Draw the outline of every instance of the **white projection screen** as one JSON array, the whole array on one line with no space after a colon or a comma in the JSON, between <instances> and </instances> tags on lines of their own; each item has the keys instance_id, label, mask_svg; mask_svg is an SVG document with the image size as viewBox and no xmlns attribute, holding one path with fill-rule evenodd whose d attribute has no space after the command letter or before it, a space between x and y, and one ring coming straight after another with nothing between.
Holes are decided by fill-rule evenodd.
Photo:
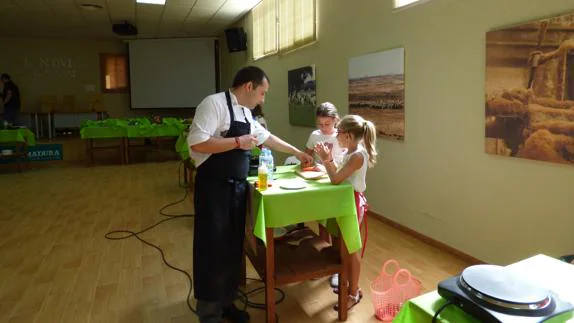
<instances>
[{"instance_id":1,"label":"white projection screen","mask_svg":"<svg viewBox=\"0 0 574 323\"><path fill-rule=\"evenodd\" d=\"M146 39L132 40L128 42L131 109L191 108L196 107L201 101L205 97L216 92L217 88L217 77L215 40L204 38L188 38L184 39Z\"/></svg>"}]
</instances>

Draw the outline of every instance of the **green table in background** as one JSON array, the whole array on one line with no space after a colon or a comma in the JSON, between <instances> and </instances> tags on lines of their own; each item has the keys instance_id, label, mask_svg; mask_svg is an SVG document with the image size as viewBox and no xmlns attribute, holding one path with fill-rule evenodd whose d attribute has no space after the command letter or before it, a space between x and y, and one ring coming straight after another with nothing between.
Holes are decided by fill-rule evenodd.
<instances>
[{"instance_id":1,"label":"green table in background","mask_svg":"<svg viewBox=\"0 0 574 323\"><path fill-rule=\"evenodd\" d=\"M26 143L27 146L35 146L36 140L34 133L27 128L21 128L17 129L4 129L0 130L0 143L13 143L17 142Z\"/></svg>"},{"instance_id":2,"label":"green table in background","mask_svg":"<svg viewBox=\"0 0 574 323\"><path fill-rule=\"evenodd\" d=\"M1 157L5 159L14 159L17 161L18 171L20 172L22 168L22 164L28 164L28 146L36 146L36 139L34 133L27 128L20 128L18 129L4 129L0 130L0 145L14 146L15 150L11 155L2 155Z\"/></svg>"},{"instance_id":3,"label":"green table in background","mask_svg":"<svg viewBox=\"0 0 574 323\"><path fill-rule=\"evenodd\" d=\"M125 137L127 137L127 129L128 121L120 119L105 119L96 121L90 120L86 120L82 125L80 131L81 138L87 141L87 154L91 164L93 164L94 154L94 150L111 149L118 149L121 163L125 163ZM96 147L93 142L96 140L101 140L103 139L114 139L118 142L117 146Z\"/></svg>"},{"instance_id":4,"label":"green table in background","mask_svg":"<svg viewBox=\"0 0 574 323\"><path fill-rule=\"evenodd\" d=\"M176 142L175 147L176 152L180 155L182 162L184 166L184 183L189 186L189 190L193 192L194 187L194 183L195 169L196 169L194 161L190 158L188 145L187 144L187 138L188 132L184 130L184 131L180 133Z\"/></svg>"},{"instance_id":5,"label":"green table in background","mask_svg":"<svg viewBox=\"0 0 574 323\"><path fill-rule=\"evenodd\" d=\"M95 121L91 120L86 120L82 125L80 132L82 139L88 140L88 151L91 161L93 161L93 152L96 148L101 149L93 146L93 141L97 139L119 139L119 147L122 163L129 163L129 139L138 138L157 138L159 149L163 148L163 137L179 137L183 133L187 126L182 119L172 118L163 118L161 123L153 123L149 118L133 118L131 119L108 119Z\"/></svg>"},{"instance_id":6,"label":"green table in background","mask_svg":"<svg viewBox=\"0 0 574 323\"><path fill-rule=\"evenodd\" d=\"M184 131L179 134L179 135L175 145L176 153L177 151L180 155L181 159L184 161L190 159L189 150L187 143L187 138L188 132Z\"/></svg>"}]
</instances>

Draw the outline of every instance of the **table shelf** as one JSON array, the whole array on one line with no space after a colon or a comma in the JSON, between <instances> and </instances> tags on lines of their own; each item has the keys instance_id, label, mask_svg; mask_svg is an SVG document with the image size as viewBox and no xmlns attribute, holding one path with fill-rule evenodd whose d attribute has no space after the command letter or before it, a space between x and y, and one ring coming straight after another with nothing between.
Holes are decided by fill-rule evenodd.
<instances>
[{"instance_id":1,"label":"table shelf","mask_svg":"<svg viewBox=\"0 0 574 323\"><path fill-rule=\"evenodd\" d=\"M306 280L328 276L332 275L340 271L341 263L340 252L338 248L329 245L311 230L307 228L306 229L295 232L285 239L275 239L274 243L275 261L275 282L277 286L283 285ZM266 248L259 239L256 245L256 251L251 248L247 248L246 253L260 277L266 277L265 267L266 265ZM299 246L290 245L289 243L300 239L304 239Z\"/></svg>"},{"instance_id":2,"label":"table shelf","mask_svg":"<svg viewBox=\"0 0 574 323\"><path fill-rule=\"evenodd\" d=\"M275 312L275 287L287 284L326 276L339 273L339 280L342 284L338 299L339 310L338 317L340 321L346 321L347 317L347 268L349 255L342 239L338 239L338 246L332 247L321 239L314 232L307 228L297 232L284 239L273 239L273 228L266 228L266 235L267 247L260 240L256 241L253 235L248 235L244 250L256 270L265 283L266 313L266 323L274 323L276 319ZM302 238L307 238L297 246L292 246L288 242L298 240ZM243 277L246 272L244 266Z\"/></svg>"}]
</instances>

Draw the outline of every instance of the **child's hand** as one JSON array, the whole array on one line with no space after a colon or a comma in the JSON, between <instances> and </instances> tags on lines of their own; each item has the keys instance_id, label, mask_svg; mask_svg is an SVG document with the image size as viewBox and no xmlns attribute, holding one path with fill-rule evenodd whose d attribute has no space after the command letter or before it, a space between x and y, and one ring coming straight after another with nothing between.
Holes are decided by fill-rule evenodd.
<instances>
[{"instance_id":1,"label":"child's hand","mask_svg":"<svg viewBox=\"0 0 574 323\"><path fill-rule=\"evenodd\" d=\"M332 158L332 153L331 148L330 148L325 144L322 142L318 142L320 143L317 143L314 149L314 150L318 155L322 161L329 160L333 159Z\"/></svg>"}]
</instances>

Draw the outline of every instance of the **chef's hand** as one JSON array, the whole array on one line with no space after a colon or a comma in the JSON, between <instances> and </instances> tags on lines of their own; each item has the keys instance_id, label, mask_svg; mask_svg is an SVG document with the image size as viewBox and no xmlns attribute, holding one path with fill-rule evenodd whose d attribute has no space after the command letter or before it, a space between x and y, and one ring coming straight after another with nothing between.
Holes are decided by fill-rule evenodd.
<instances>
[{"instance_id":1,"label":"chef's hand","mask_svg":"<svg viewBox=\"0 0 574 323\"><path fill-rule=\"evenodd\" d=\"M245 150L250 150L254 148L257 144L257 138L252 135L248 134L239 137L239 148Z\"/></svg>"},{"instance_id":2,"label":"chef's hand","mask_svg":"<svg viewBox=\"0 0 574 323\"><path fill-rule=\"evenodd\" d=\"M313 157L304 152L300 152L295 155L301 162L302 167L307 167L304 165L312 165L313 161Z\"/></svg>"},{"instance_id":3,"label":"chef's hand","mask_svg":"<svg viewBox=\"0 0 574 323\"><path fill-rule=\"evenodd\" d=\"M300 169L306 169L310 167L313 167L314 165L314 160L310 160L312 161L301 161L300 167L302 168Z\"/></svg>"}]
</instances>

